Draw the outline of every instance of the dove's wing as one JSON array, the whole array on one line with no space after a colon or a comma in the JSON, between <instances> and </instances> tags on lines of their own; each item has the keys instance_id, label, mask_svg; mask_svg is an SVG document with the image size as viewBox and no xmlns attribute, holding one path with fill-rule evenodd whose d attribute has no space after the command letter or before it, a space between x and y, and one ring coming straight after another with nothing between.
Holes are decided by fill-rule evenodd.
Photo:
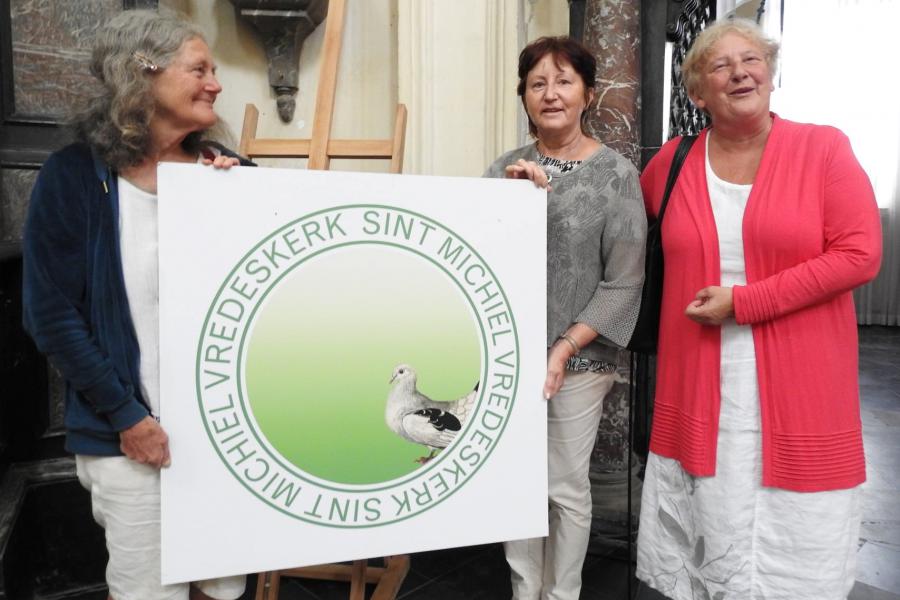
<instances>
[{"instance_id":1,"label":"dove's wing","mask_svg":"<svg viewBox=\"0 0 900 600\"><path fill-rule=\"evenodd\" d=\"M446 404L446 410L453 413L459 420L462 425L465 425L469 417L474 410L478 395L479 384L474 389L466 395L459 399Z\"/></svg>"},{"instance_id":2,"label":"dove's wing","mask_svg":"<svg viewBox=\"0 0 900 600\"><path fill-rule=\"evenodd\" d=\"M436 408L426 408L404 415L401 424L403 431L402 435L408 439L417 443L435 448L445 448L452 442L461 427L460 422L452 413Z\"/></svg>"},{"instance_id":3,"label":"dove's wing","mask_svg":"<svg viewBox=\"0 0 900 600\"><path fill-rule=\"evenodd\" d=\"M386 421L390 429L409 441L435 448L445 448L450 444L469 418L474 409L478 394L478 385L475 389L460 399L447 402L434 401L417 390L404 390L397 387L389 393Z\"/></svg>"},{"instance_id":4,"label":"dove's wing","mask_svg":"<svg viewBox=\"0 0 900 600\"><path fill-rule=\"evenodd\" d=\"M403 417L403 427L411 439L421 444L439 448L447 447L462 428L473 411L478 395L478 385L472 391L465 396L457 400L449 402L438 402L430 401L420 409L409 413Z\"/></svg>"}]
</instances>

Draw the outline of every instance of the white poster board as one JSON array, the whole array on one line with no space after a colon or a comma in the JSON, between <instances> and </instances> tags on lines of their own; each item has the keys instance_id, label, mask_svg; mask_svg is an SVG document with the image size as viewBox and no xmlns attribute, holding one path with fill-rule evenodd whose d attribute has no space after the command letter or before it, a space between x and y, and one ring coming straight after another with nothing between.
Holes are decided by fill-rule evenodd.
<instances>
[{"instance_id":1,"label":"white poster board","mask_svg":"<svg viewBox=\"0 0 900 600\"><path fill-rule=\"evenodd\" d=\"M546 362L546 194L526 181L431 177L253 168L220 171L196 165L162 164L159 168L159 205L161 422L170 437L172 464L162 475L162 580L167 583L547 535L546 404L541 396Z\"/></svg>"}]
</instances>

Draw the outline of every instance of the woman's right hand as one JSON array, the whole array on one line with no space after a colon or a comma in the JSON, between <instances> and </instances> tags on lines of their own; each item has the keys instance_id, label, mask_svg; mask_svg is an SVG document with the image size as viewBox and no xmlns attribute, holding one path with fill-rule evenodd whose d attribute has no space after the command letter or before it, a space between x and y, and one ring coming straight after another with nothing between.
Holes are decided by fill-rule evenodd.
<instances>
[{"instance_id":1,"label":"woman's right hand","mask_svg":"<svg viewBox=\"0 0 900 600\"><path fill-rule=\"evenodd\" d=\"M552 191L549 185L550 179L541 167L536 163L532 161L527 161L523 159L519 159L515 164L509 165L505 168L505 174L506 178L517 179L528 179L534 182L536 187L547 189L547 191Z\"/></svg>"},{"instance_id":2,"label":"woman's right hand","mask_svg":"<svg viewBox=\"0 0 900 600\"><path fill-rule=\"evenodd\" d=\"M563 385L566 371L565 366L567 361L572 354L567 345L568 344L556 342L551 348L548 356L547 365L547 371L543 391L545 400L550 400L560 389Z\"/></svg>"},{"instance_id":3,"label":"woman's right hand","mask_svg":"<svg viewBox=\"0 0 900 600\"><path fill-rule=\"evenodd\" d=\"M149 415L131 427L120 432L120 449L129 459L158 468L168 467L171 463L167 434L153 417Z\"/></svg>"}]
</instances>

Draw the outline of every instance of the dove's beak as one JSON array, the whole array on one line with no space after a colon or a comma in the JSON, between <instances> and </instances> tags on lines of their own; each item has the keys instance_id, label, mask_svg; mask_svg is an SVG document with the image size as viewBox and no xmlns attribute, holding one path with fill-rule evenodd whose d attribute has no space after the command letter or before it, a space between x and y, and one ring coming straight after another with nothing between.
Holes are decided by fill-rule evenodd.
<instances>
[{"instance_id":1,"label":"dove's beak","mask_svg":"<svg viewBox=\"0 0 900 600\"><path fill-rule=\"evenodd\" d=\"M397 374L393 374L389 381L389 384L393 383L397 376Z\"/></svg>"}]
</instances>

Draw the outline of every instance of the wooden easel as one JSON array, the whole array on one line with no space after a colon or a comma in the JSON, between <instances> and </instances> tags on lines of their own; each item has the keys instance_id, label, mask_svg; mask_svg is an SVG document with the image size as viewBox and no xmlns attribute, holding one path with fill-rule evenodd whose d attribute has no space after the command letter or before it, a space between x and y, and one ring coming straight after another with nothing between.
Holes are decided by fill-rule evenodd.
<instances>
[{"instance_id":1,"label":"wooden easel","mask_svg":"<svg viewBox=\"0 0 900 600\"><path fill-rule=\"evenodd\" d=\"M257 139L258 109L252 104L246 105L239 151L243 156L270 158L308 158L308 169L325 170L329 168L331 158L378 158L390 160L390 173L399 174L402 169L407 111L403 104L397 106L392 138L387 140L330 140L330 134L333 116L338 63L341 48L346 0L330 0L325 25L323 51L311 139ZM287 569L259 574L255 600L277 600L282 576L350 582L349 600L365 600L365 584L376 584L370 600L394 600L409 569L409 555L384 557L384 567L369 566L366 559L353 561L352 565L334 564Z\"/></svg>"},{"instance_id":2,"label":"wooden easel","mask_svg":"<svg viewBox=\"0 0 900 600\"><path fill-rule=\"evenodd\" d=\"M329 168L331 158L378 158L390 160L390 173L399 174L402 169L407 113L405 105L397 104L392 138L385 140L331 140L330 135L333 116L338 64L341 48L346 0L330 0L326 19L322 58L311 139L264 139L256 138L259 110L252 104L246 105L239 151L243 155L248 157L275 158L281 157L308 158L308 169L325 170Z\"/></svg>"},{"instance_id":3,"label":"wooden easel","mask_svg":"<svg viewBox=\"0 0 900 600\"><path fill-rule=\"evenodd\" d=\"M280 578L284 576L335 581L350 581L350 600L365 600L365 584L376 584L370 600L394 600L409 569L409 555L403 555L384 557L385 567L368 566L366 559L353 561L352 565L334 564L295 568L258 574L257 590L255 600L277 600L280 587Z\"/></svg>"}]
</instances>

